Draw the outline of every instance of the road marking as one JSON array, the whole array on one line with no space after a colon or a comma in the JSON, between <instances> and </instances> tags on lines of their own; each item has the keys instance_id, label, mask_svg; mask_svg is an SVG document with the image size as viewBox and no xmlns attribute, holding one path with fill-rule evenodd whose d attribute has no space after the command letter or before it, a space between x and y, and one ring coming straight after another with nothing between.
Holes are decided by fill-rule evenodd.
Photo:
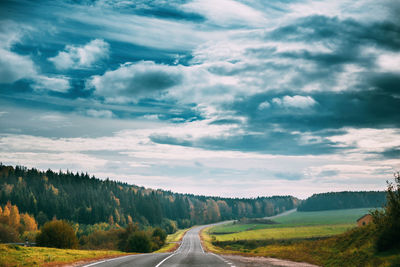
<instances>
[{"instance_id":1,"label":"road marking","mask_svg":"<svg viewBox=\"0 0 400 267\"><path fill-rule=\"evenodd\" d=\"M129 255L127 256L119 257L111 259L105 260L100 261L86 265L82 266L83 267L88 267L103 263L119 259L122 259L128 257L135 256L139 256L137 255Z\"/></svg>"},{"instance_id":2,"label":"road marking","mask_svg":"<svg viewBox=\"0 0 400 267\"><path fill-rule=\"evenodd\" d=\"M199 238L200 248L201 248L203 255L205 253L203 247L202 248L202 243L200 237Z\"/></svg>"},{"instance_id":3,"label":"road marking","mask_svg":"<svg viewBox=\"0 0 400 267\"><path fill-rule=\"evenodd\" d=\"M175 253L172 254L164 259L154 267L158 267L161 266L162 262L163 263L170 258L175 255L177 254Z\"/></svg>"},{"instance_id":4,"label":"road marking","mask_svg":"<svg viewBox=\"0 0 400 267\"><path fill-rule=\"evenodd\" d=\"M155 267L159 267L160 266L167 260L173 256L179 253L181 249L183 244L186 243L187 243L186 240L186 234L185 234L181 241L180 245L177 250L176 250L170 255L157 264Z\"/></svg>"},{"instance_id":5,"label":"road marking","mask_svg":"<svg viewBox=\"0 0 400 267\"><path fill-rule=\"evenodd\" d=\"M213 255L223 261L229 265L231 265L231 267L236 267L233 265L234 264L230 262L218 255L213 253L208 253L212 255Z\"/></svg>"}]
</instances>

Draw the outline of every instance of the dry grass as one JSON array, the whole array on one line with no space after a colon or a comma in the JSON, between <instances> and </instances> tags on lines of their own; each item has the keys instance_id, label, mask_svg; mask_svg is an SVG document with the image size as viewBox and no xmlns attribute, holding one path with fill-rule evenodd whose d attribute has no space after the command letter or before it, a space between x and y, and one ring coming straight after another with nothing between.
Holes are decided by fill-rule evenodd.
<instances>
[{"instance_id":1,"label":"dry grass","mask_svg":"<svg viewBox=\"0 0 400 267\"><path fill-rule=\"evenodd\" d=\"M10 245L0 244L0 266L3 267L38 266L59 266L80 261L85 261L101 259L127 255L129 254L117 251L84 250L78 250L62 249L38 247L25 247L14 245Z\"/></svg>"}]
</instances>

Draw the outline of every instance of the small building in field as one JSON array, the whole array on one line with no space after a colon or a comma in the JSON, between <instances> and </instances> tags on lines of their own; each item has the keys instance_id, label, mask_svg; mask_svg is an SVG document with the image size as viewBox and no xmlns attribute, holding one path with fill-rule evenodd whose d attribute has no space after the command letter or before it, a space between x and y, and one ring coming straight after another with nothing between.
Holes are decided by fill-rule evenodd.
<instances>
[{"instance_id":1,"label":"small building in field","mask_svg":"<svg viewBox=\"0 0 400 267\"><path fill-rule=\"evenodd\" d=\"M372 222L373 220L373 218L371 214L366 214L364 215L357 220L357 225L360 227L368 224Z\"/></svg>"}]
</instances>

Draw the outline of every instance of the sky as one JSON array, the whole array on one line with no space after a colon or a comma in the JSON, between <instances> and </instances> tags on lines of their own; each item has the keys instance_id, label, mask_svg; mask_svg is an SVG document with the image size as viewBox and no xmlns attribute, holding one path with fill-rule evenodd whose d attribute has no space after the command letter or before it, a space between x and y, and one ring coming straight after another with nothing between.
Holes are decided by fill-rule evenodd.
<instances>
[{"instance_id":1,"label":"sky","mask_svg":"<svg viewBox=\"0 0 400 267\"><path fill-rule=\"evenodd\" d=\"M228 197L250 197L280 195L291 195L302 198L321 192L365 190L385 190L386 184L400 168L400 15L400 2L396 0L339 0L331 1L309 0L217 0L136 0L36 0L1 0L0 5L0 161L7 165L20 165L42 169L78 171L155 189L159 188L176 192Z\"/></svg>"}]
</instances>

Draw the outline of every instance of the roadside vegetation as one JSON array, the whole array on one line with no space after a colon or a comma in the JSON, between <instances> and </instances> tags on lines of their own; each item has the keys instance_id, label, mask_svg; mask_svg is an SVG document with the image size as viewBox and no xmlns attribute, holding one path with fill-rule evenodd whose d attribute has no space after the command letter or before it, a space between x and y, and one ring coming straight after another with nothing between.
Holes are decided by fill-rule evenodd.
<instances>
[{"instance_id":1,"label":"roadside vegetation","mask_svg":"<svg viewBox=\"0 0 400 267\"><path fill-rule=\"evenodd\" d=\"M154 252L156 253L160 253L169 252L173 251L179 247L179 243L182 239L185 234L190 228L186 228L188 229L181 229L177 231L173 234L168 235L166 239L165 244L163 247L156 251Z\"/></svg>"},{"instance_id":2,"label":"roadside vegetation","mask_svg":"<svg viewBox=\"0 0 400 267\"><path fill-rule=\"evenodd\" d=\"M202 232L203 243L206 249L218 253L237 254L249 256L256 256L273 257L311 263L324 266L400 266L400 175L396 172L395 183L390 183L388 187L386 205L383 209L369 210L373 217L373 223L360 227L355 227L341 234L326 237L322 232L320 237L309 236L288 238L277 238L272 235L264 236L260 234L266 231L279 231L284 230L276 224L268 225L268 230L264 224L261 229L248 231L245 225L227 225L207 229ZM303 228L318 226L302 226L301 221L305 224L310 223L312 217L311 213L296 212L288 215L276 218L282 225L290 225L295 232ZM327 226L337 227L333 222L343 222L344 218L351 219L351 214L356 212L351 210L343 211L337 210L335 214L341 217L334 220L334 216L327 216L330 212L311 212L315 215L320 215L320 220L314 219ZM257 232L261 238L246 238L246 233ZM227 232L233 230L238 232L228 234L229 238L220 238ZM343 212L343 216L339 215Z\"/></svg>"},{"instance_id":3,"label":"roadside vegetation","mask_svg":"<svg viewBox=\"0 0 400 267\"><path fill-rule=\"evenodd\" d=\"M84 250L62 249L38 247L25 247L17 245L12 245L0 244L0 266L4 267L37 266L55 266L61 264L66 264L71 263L92 261L120 256L129 255L123 252L117 251Z\"/></svg>"}]
</instances>

